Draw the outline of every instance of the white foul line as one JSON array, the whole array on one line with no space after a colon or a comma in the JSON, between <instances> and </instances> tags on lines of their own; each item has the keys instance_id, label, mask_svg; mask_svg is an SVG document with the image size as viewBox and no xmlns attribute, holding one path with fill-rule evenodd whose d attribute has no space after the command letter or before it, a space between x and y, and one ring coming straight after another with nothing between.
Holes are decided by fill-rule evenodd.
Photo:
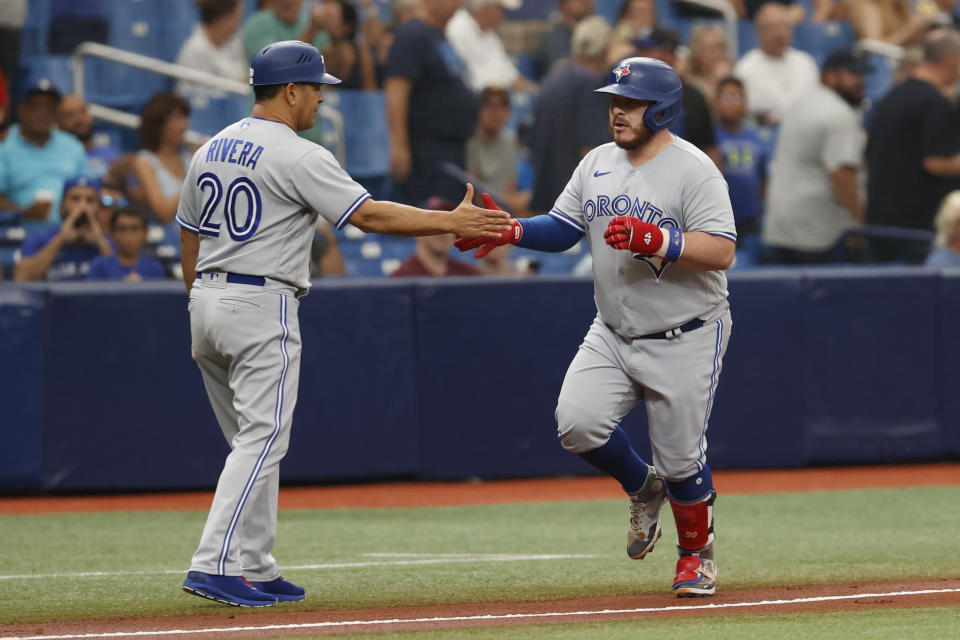
<instances>
[{"instance_id":1,"label":"white foul line","mask_svg":"<svg viewBox=\"0 0 960 640\"><path fill-rule=\"evenodd\" d=\"M61 640L128 637L162 636L186 634L239 633L257 631L282 631L299 629L398 625L402 624L509 620L563 617L673 612L682 611L788 605L793 604L873 598L883 598L950 593L960 593L960 588L952 588L876 593L869 593L811 597L785 600L767 600L761 601L655 607L628 609L612 609L563 612L496 614L423 618L362 620L272 625L188 629L55 635L17 636L0 637L0 640Z\"/></svg>"},{"instance_id":2,"label":"white foul line","mask_svg":"<svg viewBox=\"0 0 960 640\"><path fill-rule=\"evenodd\" d=\"M463 554L415 554L369 553L360 555L371 557L408 557L413 559L386 561L318 564L285 566L285 571L303 571L395 566L424 565L456 563L509 562L578 559L597 559L605 556L593 554L483 554L479 555ZM187 569L168 569L164 570L124 571L109 572L103 571L60 573L5 575L0 575L0 581L11 580L132 576L186 574Z\"/></svg>"}]
</instances>

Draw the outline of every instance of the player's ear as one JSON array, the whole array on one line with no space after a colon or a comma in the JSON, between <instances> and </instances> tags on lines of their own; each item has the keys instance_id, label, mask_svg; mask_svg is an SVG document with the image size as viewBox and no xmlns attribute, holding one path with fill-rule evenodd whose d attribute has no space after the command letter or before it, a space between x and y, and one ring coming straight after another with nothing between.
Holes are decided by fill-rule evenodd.
<instances>
[{"instance_id":1,"label":"player's ear","mask_svg":"<svg viewBox=\"0 0 960 640\"><path fill-rule=\"evenodd\" d=\"M287 83L284 87L284 95L287 102L290 107L294 106L296 102L297 98L297 92L298 86L294 83Z\"/></svg>"}]
</instances>

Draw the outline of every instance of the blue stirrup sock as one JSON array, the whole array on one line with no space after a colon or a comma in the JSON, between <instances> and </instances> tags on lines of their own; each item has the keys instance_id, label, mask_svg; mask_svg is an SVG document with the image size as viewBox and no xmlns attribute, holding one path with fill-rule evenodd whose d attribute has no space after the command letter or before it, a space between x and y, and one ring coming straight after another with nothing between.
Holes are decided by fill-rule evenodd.
<instances>
[{"instance_id":1,"label":"blue stirrup sock","mask_svg":"<svg viewBox=\"0 0 960 640\"><path fill-rule=\"evenodd\" d=\"M587 462L616 479L627 493L635 492L641 488L646 479L649 467L632 448L629 438L623 429L618 426L613 432L607 442L599 448L579 454Z\"/></svg>"},{"instance_id":2,"label":"blue stirrup sock","mask_svg":"<svg viewBox=\"0 0 960 640\"><path fill-rule=\"evenodd\" d=\"M668 481L667 484L669 497L676 502L683 504L693 504L701 501L709 497L713 491L712 475L709 466L704 464L701 470L681 481Z\"/></svg>"}]
</instances>

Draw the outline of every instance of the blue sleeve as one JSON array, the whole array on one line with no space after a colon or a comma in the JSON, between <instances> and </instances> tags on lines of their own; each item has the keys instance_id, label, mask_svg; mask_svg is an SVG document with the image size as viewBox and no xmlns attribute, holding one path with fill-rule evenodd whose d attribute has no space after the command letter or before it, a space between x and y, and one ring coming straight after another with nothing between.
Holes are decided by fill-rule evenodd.
<instances>
[{"instance_id":1,"label":"blue sleeve","mask_svg":"<svg viewBox=\"0 0 960 640\"><path fill-rule=\"evenodd\" d=\"M584 233L564 223L549 215L544 214L530 218L526 218L518 221L523 229L523 233L518 246L535 250L549 252L562 252L572 247L583 237Z\"/></svg>"}]
</instances>

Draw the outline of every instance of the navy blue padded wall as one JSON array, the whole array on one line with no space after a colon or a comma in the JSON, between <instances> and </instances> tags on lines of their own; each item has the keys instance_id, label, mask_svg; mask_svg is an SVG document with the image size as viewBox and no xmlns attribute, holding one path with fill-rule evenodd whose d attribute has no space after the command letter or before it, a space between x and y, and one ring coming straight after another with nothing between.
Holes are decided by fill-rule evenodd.
<instances>
[{"instance_id":1,"label":"navy blue padded wall","mask_svg":"<svg viewBox=\"0 0 960 640\"><path fill-rule=\"evenodd\" d=\"M422 478L495 477L587 473L592 469L579 458L564 451L558 441L554 419L556 400L564 374L595 314L592 280L545 279L531 286L529 282L464 279L439 285L425 278L416 290L416 358L420 413L420 456Z\"/></svg>"},{"instance_id":2,"label":"navy blue padded wall","mask_svg":"<svg viewBox=\"0 0 960 640\"><path fill-rule=\"evenodd\" d=\"M46 362L45 487L62 489L171 488L210 486L216 482L227 448L205 396L199 371L191 359L187 299L182 287L171 283L103 284L70 283L50 286Z\"/></svg>"},{"instance_id":3,"label":"navy blue padded wall","mask_svg":"<svg viewBox=\"0 0 960 640\"><path fill-rule=\"evenodd\" d=\"M336 280L318 282L302 301L300 319L303 353L299 401L295 412L290 451L280 467L283 480L307 480L388 476L414 476L417 468L417 434L416 391L414 365L412 292L409 284L381 280L364 283L351 281L349 288Z\"/></svg>"},{"instance_id":4,"label":"navy blue padded wall","mask_svg":"<svg viewBox=\"0 0 960 640\"><path fill-rule=\"evenodd\" d=\"M941 421L944 431L947 455L960 458L960 333L957 329L960 312L960 269L942 270L940 282L940 308L938 332L940 344L941 378L940 394L942 403L941 408Z\"/></svg>"},{"instance_id":5,"label":"navy blue padded wall","mask_svg":"<svg viewBox=\"0 0 960 640\"><path fill-rule=\"evenodd\" d=\"M44 400L43 396L44 344L46 332L46 293L42 288L31 289L3 282L0 286L0 390L0 432L4 444L0 448L0 488L39 488L43 459L43 430Z\"/></svg>"},{"instance_id":6,"label":"navy blue padded wall","mask_svg":"<svg viewBox=\"0 0 960 640\"><path fill-rule=\"evenodd\" d=\"M750 272L732 272L728 274L732 321L732 331L717 389L707 437L709 462L716 468L793 467L805 464L803 433L804 398L801 390L803 383L803 346L805 331L802 312L804 280L802 271L785 269Z\"/></svg>"},{"instance_id":7,"label":"navy blue padded wall","mask_svg":"<svg viewBox=\"0 0 960 640\"><path fill-rule=\"evenodd\" d=\"M922 459L943 454L943 433L940 428L938 403L940 380L938 368L937 309L939 283L936 274L896 267L892 268L810 269L810 286L803 309L807 329L804 343L805 385L797 391L803 394L808 463L826 463Z\"/></svg>"}]
</instances>

